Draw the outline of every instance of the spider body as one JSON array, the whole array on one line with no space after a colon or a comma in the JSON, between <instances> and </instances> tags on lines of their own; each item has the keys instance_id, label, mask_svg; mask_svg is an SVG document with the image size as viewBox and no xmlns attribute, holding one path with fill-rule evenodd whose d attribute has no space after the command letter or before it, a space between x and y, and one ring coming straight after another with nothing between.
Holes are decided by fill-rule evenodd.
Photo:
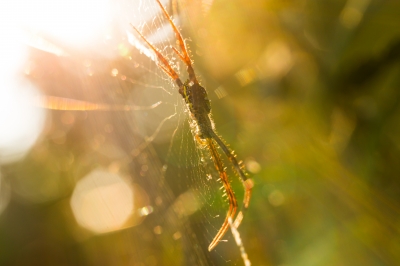
<instances>
[{"instance_id":1,"label":"spider body","mask_svg":"<svg viewBox=\"0 0 400 266\"><path fill-rule=\"evenodd\" d=\"M214 125L210 116L211 109L210 100L208 99L208 95L204 87L197 83L194 83L188 80L183 84L183 89L179 91L184 99L190 112L192 118L195 122L193 126L196 128L195 133L198 137L203 140L207 138L211 138L210 130L213 130Z\"/></svg>"},{"instance_id":2,"label":"spider body","mask_svg":"<svg viewBox=\"0 0 400 266\"><path fill-rule=\"evenodd\" d=\"M157 48L147 40L141 32L136 28L132 26L137 33L156 55L158 66L175 82L179 89L179 92L183 98L189 110L192 121L191 125L196 141L203 147L207 148L210 154L223 185L224 190L229 203L229 207L224 222L207 249L210 251L218 245L230 226L238 228L243 218L243 213L249 206L253 184L252 180L248 178L243 171L241 165L236 159L234 153L230 150L216 133L214 128L214 124L211 117L211 108L206 89L200 85L197 79L184 41L181 34L164 7L159 0L156 0L162 11L169 22L175 34L180 48L182 52L180 52L174 47L171 48L186 65L189 78L183 83L178 75L169 62ZM242 208L236 216L238 204L220 155L217 148L219 146L232 164L234 170L240 178L244 188L244 194Z\"/></svg>"}]
</instances>

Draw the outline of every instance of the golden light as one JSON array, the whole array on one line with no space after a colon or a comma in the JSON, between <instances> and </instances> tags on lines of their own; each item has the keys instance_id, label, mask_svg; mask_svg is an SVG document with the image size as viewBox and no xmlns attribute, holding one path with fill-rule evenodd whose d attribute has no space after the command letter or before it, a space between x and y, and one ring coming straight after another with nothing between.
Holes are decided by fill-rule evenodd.
<instances>
[{"instance_id":1,"label":"golden light","mask_svg":"<svg viewBox=\"0 0 400 266\"><path fill-rule=\"evenodd\" d=\"M95 233L104 233L114 231L122 228L129 219L133 213L134 205L134 192L131 186L122 178L117 174L102 170L94 170L77 183L71 198L70 203L75 218L79 225Z\"/></svg>"},{"instance_id":2,"label":"golden light","mask_svg":"<svg viewBox=\"0 0 400 266\"><path fill-rule=\"evenodd\" d=\"M348 0L340 15L340 21L342 25L349 29L353 29L357 27L363 18L365 10L366 10L369 5L371 1L369 0Z\"/></svg>"},{"instance_id":3,"label":"golden light","mask_svg":"<svg viewBox=\"0 0 400 266\"><path fill-rule=\"evenodd\" d=\"M263 55L259 61L258 66L260 70L260 75L264 78L280 78L287 74L293 65L293 58L292 53L289 47L284 41L277 40L270 43L267 47Z\"/></svg>"}]
</instances>

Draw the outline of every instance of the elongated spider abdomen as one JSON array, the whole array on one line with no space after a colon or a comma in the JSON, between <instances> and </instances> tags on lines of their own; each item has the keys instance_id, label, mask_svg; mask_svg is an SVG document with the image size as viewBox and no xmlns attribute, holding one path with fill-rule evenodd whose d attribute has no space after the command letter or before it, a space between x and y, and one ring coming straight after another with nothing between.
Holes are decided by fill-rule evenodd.
<instances>
[{"instance_id":1,"label":"elongated spider abdomen","mask_svg":"<svg viewBox=\"0 0 400 266\"><path fill-rule=\"evenodd\" d=\"M207 115L210 113L211 109L210 100L208 99L208 95L205 89L200 84L191 82L190 81L186 81L183 85L182 93L181 93L185 101L188 106L191 113L197 117L199 115Z\"/></svg>"}]
</instances>

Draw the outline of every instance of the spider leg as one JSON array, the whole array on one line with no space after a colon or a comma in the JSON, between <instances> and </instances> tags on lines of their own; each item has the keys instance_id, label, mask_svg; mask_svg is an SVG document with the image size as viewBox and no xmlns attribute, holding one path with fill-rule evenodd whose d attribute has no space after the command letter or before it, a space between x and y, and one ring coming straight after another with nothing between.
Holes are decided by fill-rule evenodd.
<instances>
[{"instance_id":1,"label":"spider leg","mask_svg":"<svg viewBox=\"0 0 400 266\"><path fill-rule=\"evenodd\" d=\"M242 206L237 216L233 223L236 229L237 228L238 228L243 218L244 214L244 213L247 209L249 205L250 199L251 199L252 189L254 185L253 181L246 176L243 171L238 162L233 154L230 150L218 136L214 131L210 130L210 134L212 137L218 144L224 152L233 165L243 184L245 192Z\"/></svg>"},{"instance_id":2,"label":"spider leg","mask_svg":"<svg viewBox=\"0 0 400 266\"><path fill-rule=\"evenodd\" d=\"M168 61L155 46L150 43L138 29L131 24L133 28L142 39L156 55L158 59L157 65L172 79L175 81L179 88L179 91L182 95L182 92L183 84L178 75L175 71L171 66Z\"/></svg>"},{"instance_id":3,"label":"spider leg","mask_svg":"<svg viewBox=\"0 0 400 266\"><path fill-rule=\"evenodd\" d=\"M208 146L209 150L215 166L219 174L227 195L229 202L229 209L227 213L226 217L221 227L216 235L210 244L208 248L209 251L216 247L229 228L229 219L233 219L236 213L237 207L237 201L232 188L231 188L229 180L224 168L218 152L212 138L208 138L206 139Z\"/></svg>"},{"instance_id":4,"label":"spider leg","mask_svg":"<svg viewBox=\"0 0 400 266\"><path fill-rule=\"evenodd\" d=\"M198 83L194 70L192 66L192 63L187 50L186 45L180 32L175 25L165 8L161 3L160 0L156 0L163 12L165 16L168 20L175 33L176 37L177 40L182 51L182 53L179 52L176 48L172 48L174 51L181 59L187 66L187 73L188 71L190 81L194 82L194 83L198 84Z\"/></svg>"}]
</instances>

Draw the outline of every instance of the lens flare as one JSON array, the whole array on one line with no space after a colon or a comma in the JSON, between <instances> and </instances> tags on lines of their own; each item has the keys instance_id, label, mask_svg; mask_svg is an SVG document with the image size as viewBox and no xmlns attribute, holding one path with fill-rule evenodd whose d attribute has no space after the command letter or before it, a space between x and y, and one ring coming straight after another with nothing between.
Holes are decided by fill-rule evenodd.
<instances>
[{"instance_id":1,"label":"lens flare","mask_svg":"<svg viewBox=\"0 0 400 266\"><path fill-rule=\"evenodd\" d=\"M78 223L83 227L95 233L104 233L114 231L122 228L133 213L134 203L134 193L130 185L117 174L102 170L95 170L79 181L74 190L70 203L73 213Z\"/></svg>"}]
</instances>

